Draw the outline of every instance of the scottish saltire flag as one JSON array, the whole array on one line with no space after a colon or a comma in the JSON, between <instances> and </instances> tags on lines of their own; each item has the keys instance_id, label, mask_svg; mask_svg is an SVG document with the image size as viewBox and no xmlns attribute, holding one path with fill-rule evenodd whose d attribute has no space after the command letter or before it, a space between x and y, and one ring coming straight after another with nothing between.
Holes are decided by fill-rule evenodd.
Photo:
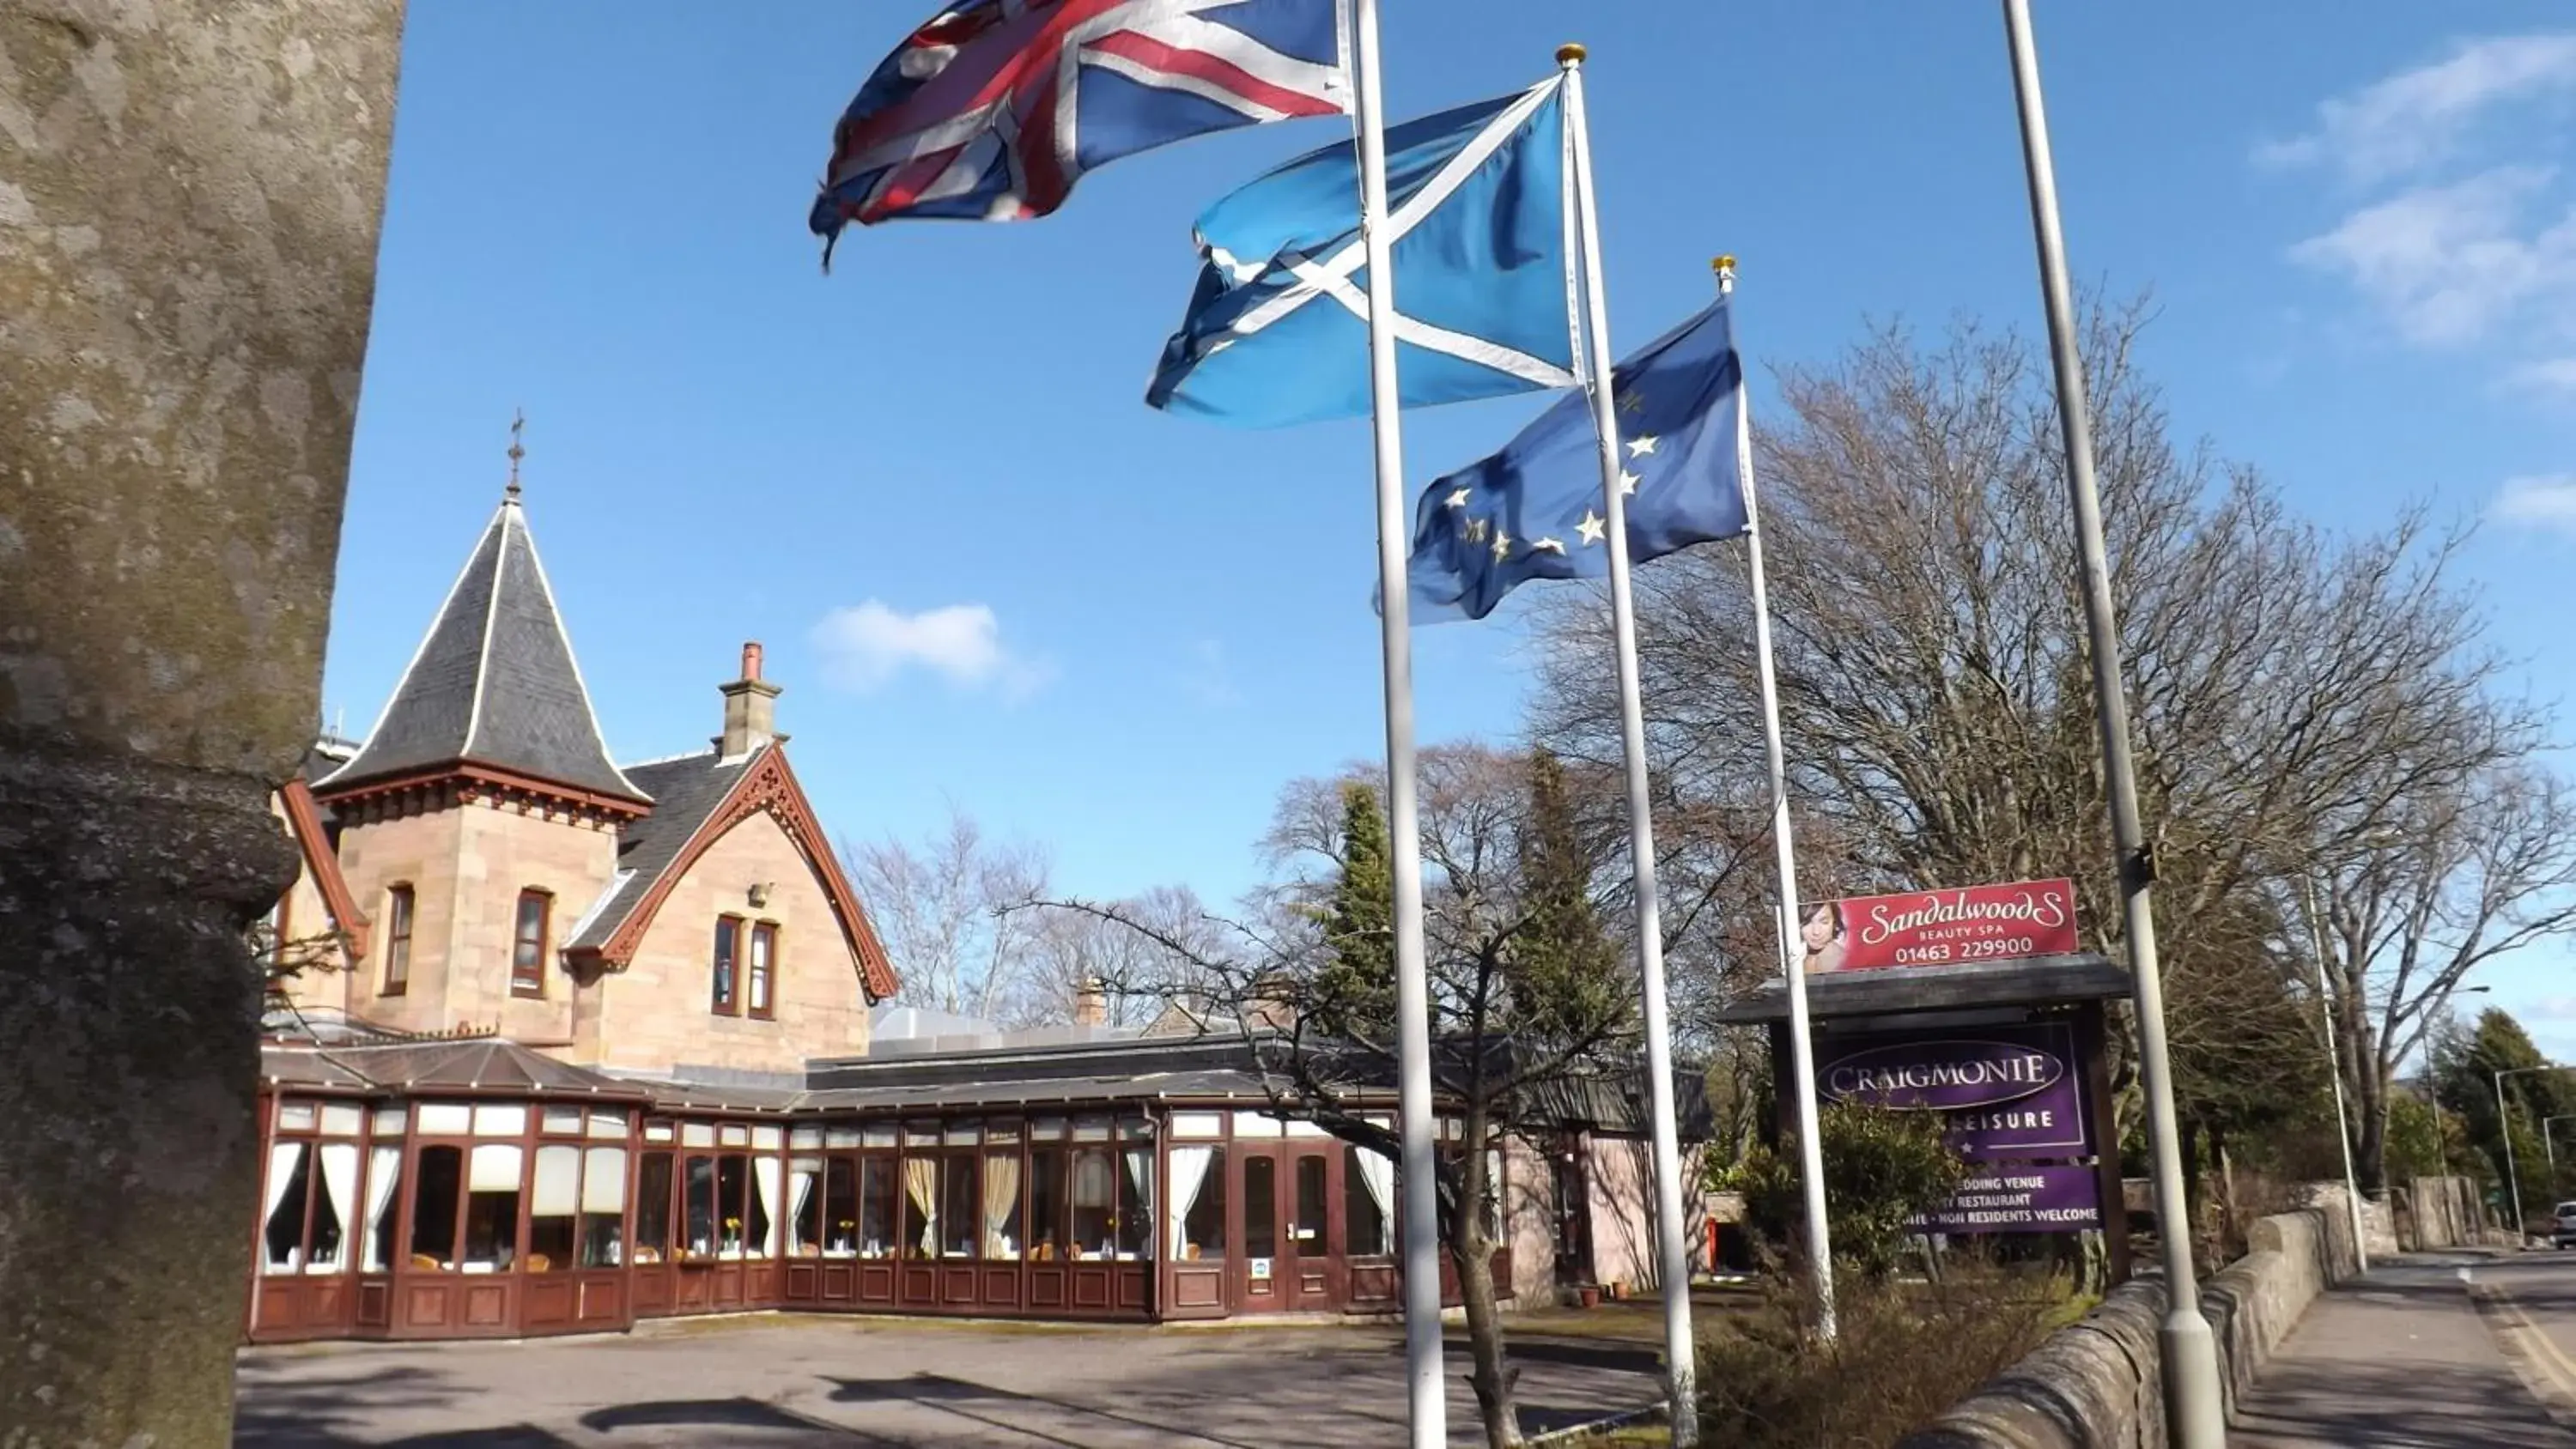
<instances>
[{"instance_id":1,"label":"scottish saltire flag","mask_svg":"<svg viewBox=\"0 0 2576 1449\"><path fill-rule=\"evenodd\" d=\"M1606 576L1608 557L1602 474L1589 392L1581 389L1566 393L1498 453L1430 485L1419 502L1408 579L1415 621L1483 617L1524 580ZM1724 299L1615 367L1612 388L1620 445L1620 478L1632 562L1643 562L1694 544L1737 536L1749 526L1739 449L1743 402L1741 361L1732 344L1728 302Z\"/></svg>"},{"instance_id":2,"label":"scottish saltire flag","mask_svg":"<svg viewBox=\"0 0 2576 1449\"><path fill-rule=\"evenodd\" d=\"M868 225L902 216L1013 221L1057 210L1081 173L1114 159L1202 133L1261 122L1340 113L1349 107L1338 0L962 0L932 17L877 66L836 127L832 163L808 224L830 240L851 220Z\"/></svg>"},{"instance_id":3,"label":"scottish saltire flag","mask_svg":"<svg viewBox=\"0 0 2576 1449\"><path fill-rule=\"evenodd\" d=\"M1393 128L1385 137L1402 402L1420 406L1572 384L1567 142L1557 76L1525 93L1456 109ZM1195 231L1204 266L1181 330L1169 341L1148 392L1149 405L1244 426L1273 426L1370 412L1366 286L1355 145L1346 142L1285 164L1226 197L1201 216Z\"/></svg>"}]
</instances>

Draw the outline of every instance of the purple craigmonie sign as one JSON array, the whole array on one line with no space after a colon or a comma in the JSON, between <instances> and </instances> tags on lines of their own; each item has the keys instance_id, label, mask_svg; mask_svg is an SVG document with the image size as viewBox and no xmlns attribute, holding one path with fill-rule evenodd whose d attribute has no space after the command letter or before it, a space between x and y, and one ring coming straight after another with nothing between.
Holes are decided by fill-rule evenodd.
<instances>
[{"instance_id":1,"label":"purple craigmonie sign","mask_svg":"<svg viewBox=\"0 0 2576 1449\"><path fill-rule=\"evenodd\" d=\"M2092 1166L2067 1164L2000 1164L1973 1171L1947 1203L1909 1219L1908 1226L1918 1232L1963 1233L2059 1232L2101 1228L2102 1222L2098 1175Z\"/></svg>"},{"instance_id":2,"label":"purple craigmonie sign","mask_svg":"<svg viewBox=\"0 0 2576 1449\"><path fill-rule=\"evenodd\" d=\"M2027 1045L1971 1038L1902 1041L1864 1049L1838 1060L1828 1074L1827 1095L1902 1110L1950 1110L1991 1106L2041 1092L2066 1077L2068 1063L2059 1057Z\"/></svg>"},{"instance_id":3,"label":"purple craigmonie sign","mask_svg":"<svg viewBox=\"0 0 2576 1449\"><path fill-rule=\"evenodd\" d=\"M1972 1161L2006 1157L2085 1155L2092 1150L2072 1029L2061 1021L1926 1032L1827 1035L1817 1043L1817 1085L1822 1098L1898 1109L1942 1112L1955 1147Z\"/></svg>"}]
</instances>

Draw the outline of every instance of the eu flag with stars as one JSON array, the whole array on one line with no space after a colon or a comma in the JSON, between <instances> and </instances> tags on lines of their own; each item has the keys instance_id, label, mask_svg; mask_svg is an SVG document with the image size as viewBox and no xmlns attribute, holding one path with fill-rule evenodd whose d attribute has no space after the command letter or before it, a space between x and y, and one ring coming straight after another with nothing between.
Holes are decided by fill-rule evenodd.
<instances>
[{"instance_id":1,"label":"eu flag with stars","mask_svg":"<svg viewBox=\"0 0 2576 1449\"><path fill-rule=\"evenodd\" d=\"M1577 388L1561 397L1498 453L1433 483L1421 498L1407 576L1416 621L1484 617L1524 580L1605 577L1609 569L1602 473L1589 391ZM1643 562L1697 543L1734 537L1748 530L1748 510L1738 457L1744 374L1732 341L1727 299L1717 303L1615 367L1612 386L1627 533L1632 562Z\"/></svg>"}]
</instances>

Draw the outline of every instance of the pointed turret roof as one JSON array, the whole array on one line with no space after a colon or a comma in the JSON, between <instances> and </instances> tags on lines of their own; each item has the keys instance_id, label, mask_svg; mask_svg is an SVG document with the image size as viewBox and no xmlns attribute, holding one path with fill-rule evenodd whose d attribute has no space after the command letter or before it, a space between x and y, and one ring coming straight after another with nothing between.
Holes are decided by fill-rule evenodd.
<instances>
[{"instance_id":1,"label":"pointed turret roof","mask_svg":"<svg viewBox=\"0 0 2576 1449\"><path fill-rule=\"evenodd\" d=\"M514 476L511 488L465 565L375 727L353 760L316 785L320 794L338 794L372 782L430 774L455 766L479 766L595 795L640 802L651 800L611 760L527 524Z\"/></svg>"}]
</instances>

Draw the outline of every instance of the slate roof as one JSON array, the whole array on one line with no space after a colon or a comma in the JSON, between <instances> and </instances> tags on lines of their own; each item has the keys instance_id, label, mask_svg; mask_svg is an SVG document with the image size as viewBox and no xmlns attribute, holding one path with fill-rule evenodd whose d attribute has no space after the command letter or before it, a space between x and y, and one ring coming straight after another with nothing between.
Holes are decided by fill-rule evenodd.
<instances>
[{"instance_id":1,"label":"slate roof","mask_svg":"<svg viewBox=\"0 0 2576 1449\"><path fill-rule=\"evenodd\" d=\"M766 744L746 756L726 759L711 751L627 767L624 775L655 802L651 813L620 828L617 870L604 896L593 904L566 945L573 950L602 947L671 866L699 827L715 812L752 764L776 745Z\"/></svg>"},{"instance_id":2,"label":"slate roof","mask_svg":"<svg viewBox=\"0 0 2576 1449\"><path fill-rule=\"evenodd\" d=\"M1936 1010L2114 999L2129 995L2134 985L2126 968L2096 953L2081 952L2067 955L1991 959L1968 963L1815 973L1806 979L1810 1016L1818 1020ZM1716 1012L1716 1020L1730 1025L1785 1021L1790 1013L1785 981L1774 979L1739 996Z\"/></svg>"},{"instance_id":3,"label":"slate roof","mask_svg":"<svg viewBox=\"0 0 2576 1449\"><path fill-rule=\"evenodd\" d=\"M325 794L381 779L463 763L479 764L598 794L642 801L651 798L611 762L518 499L506 499L483 534L373 730L353 760L315 784Z\"/></svg>"},{"instance_id":4,"label":"slate roof","mask_svg":"<svg viewBox=\"0 0 2576 1449\"><path fill-rule=\"evenodd\" d=\"M486 1037L455 1040L323 1047L267 1046L262 1049L262 1074L273 1081L341 1086L362 1085L388 1091L465 1090L563 1094L640 1099L648 1095L635 1084L555 1060L504 1038Z\"/></svg>"}]
</instances>

